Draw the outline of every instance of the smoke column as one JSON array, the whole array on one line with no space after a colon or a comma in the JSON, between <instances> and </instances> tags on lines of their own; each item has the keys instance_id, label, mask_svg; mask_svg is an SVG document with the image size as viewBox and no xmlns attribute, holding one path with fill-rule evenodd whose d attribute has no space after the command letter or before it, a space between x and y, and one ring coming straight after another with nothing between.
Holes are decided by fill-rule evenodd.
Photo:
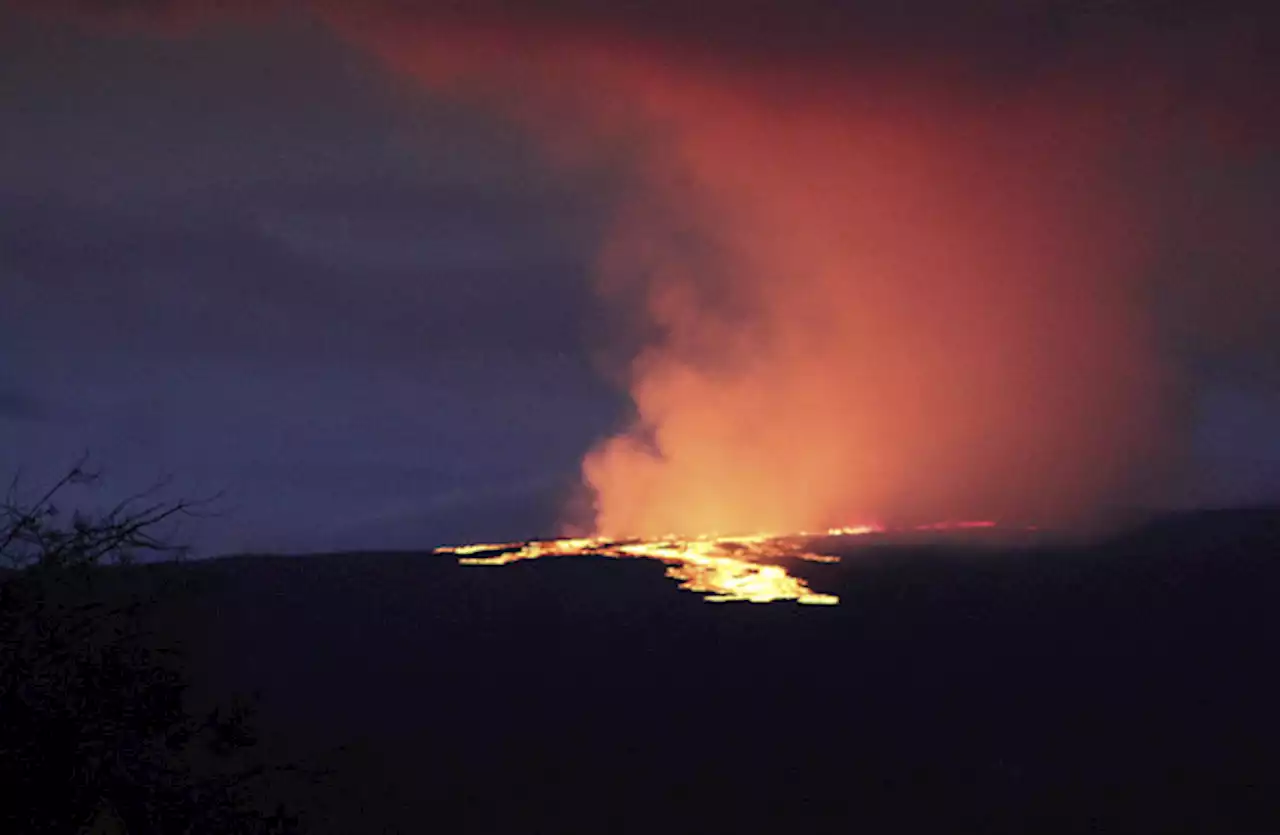
<instances>
[{"instance_id":1,"label":"smoke column","mask_svg":"<svg viewBox=\"0 0 1280 835\"><path fill-rule=\"evenodd\" d=\"M771 101L743 85L719 87L667 104L675 134L668 171L681 172L681 186L658 184L665 209L625 219L605 271L645 271L650 315L663 336L634 363L631 390L641 418L635 431L602 444L584 463L585 478L599 492L599 524L609 531L804 530L895 516L922 518L1013 516L1042 519L1074 515L1120 485L1129 468L1149 452L1161 375L1140 310L1129 298L1145 240L1123 207L1108 201L1092 141L1068 118L1026 110L987 112L983 102L941 101L907 90L792 90ZM678 236L691 233L706 262L683 253Z\"/></svg>"},{"instance_id":2,"label":"smoke column","mask_svg":"<svg viewBox=\"0 0 1280 835\"><path fill-rule=\"evenodd\" d=\"M623 374L637 411L634 426L594 447L583 463L583 479L594 494L597 531L611 535L808 530L871 520L922 520L971 516L1061 521L1074 519L1125 491L1128 475L1160 452L1160 400L1164 374L1139 292L1150 235L1141 212L1112 183L1119 141L1097 101L1075 100L1070 89L1000 93L881 75L755 70L625 43L580 42L567 37L509 42L498 33L457 32L443 39L452 49L423 51L418 33L377 33L377 49L433 86L468 85L500 99L518 79L523 95L506 103L564 160L580 160L595 147L625 148L633 177L600 258L601 295L636 312L649 339Z\"/></svg>"},{"instance_id":3,"label":"smoke column","mask_svg":"<svg viewBox=\"0 0 1280 835\"><path fill-rule=\"evenodd\" d=\"M1213 27L1195 20L1148 38L1143 4L1059 21L1053 4L986 2L968 19L943 4L915 3L919 26L878 3L826 42L818 4L772 22L768 2L742 11L762 16L750 26L722 3L686 22L672 11L611 13L571 1L536 11L495 1L469 7L327 4L313 6L339 33L430 88L500 108L543 139L550 159L566 168L622 164L627 182L598 261L600 298L629 317L626 343L641 346L612 368L635 402L634 424L590 450L581 469L595 509L585 526L611 536L812 529L871 521L925 521L962 517L1076 523L1117 502L1151 500L1140 488L1175 462L1178 428L1168 395L1179 385L1161 348L1154 315L1154 247L1163 218L1144 182L1175 158L1167 133L1192 125L1231 137L1228 115L1250 109L1238 102L1216 110L1202 106L1250 77L1222 56L1247 55L1259 45L1235 36L1258 28L1224 15L1223 37L1189 38ZM1181 108L1181 126L1167 123L1171 106ZM1203 70L1235 67L1221 79ZM1073 26L1086 36L1061 41ZM1007 44L992 33L1017 31Z\"/></svg>"}]
</instances>

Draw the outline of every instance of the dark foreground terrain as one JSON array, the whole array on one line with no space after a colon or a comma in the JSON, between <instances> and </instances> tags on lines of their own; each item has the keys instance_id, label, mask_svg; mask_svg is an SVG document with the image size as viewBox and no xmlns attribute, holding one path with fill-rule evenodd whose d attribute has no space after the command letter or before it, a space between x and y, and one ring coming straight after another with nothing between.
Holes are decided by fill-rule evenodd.
<instances>
[{"instance_id":1,"label":"dark foreground terrain","mask_svg":"<svg viewBox=\"0 0 1280 835\"><path fill-rule=\"evenodd\" d=\"M712 605L675 588L655 563L565 558L494 568L463 567L425 553L231 558L181 567L198 592L178 616L206 693L260 690L264 741L272 757L321 758L334 769L322 788L300 787L295 795L310 830L335 833L420 832L1171 832L1256 833L1280 831L1280 512L1234 511L1169 518L1100 544L990 551L954 538L940 546L875 543L809 572L819 589L839 591L841 607Z\"/></svg>"}]
</instances>

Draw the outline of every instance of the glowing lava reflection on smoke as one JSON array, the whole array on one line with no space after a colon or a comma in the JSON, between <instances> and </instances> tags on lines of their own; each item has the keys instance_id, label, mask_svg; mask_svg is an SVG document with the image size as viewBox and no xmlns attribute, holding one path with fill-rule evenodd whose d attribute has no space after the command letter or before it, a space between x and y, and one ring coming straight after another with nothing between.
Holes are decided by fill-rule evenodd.
<instances>
[{"instance_id":1,"label":"glowing lava reflection on smoke","mask_svg":"<svg viewBox=\"0 0 1280 835\"><path fill-rule=\"evenodd\" d=\"M834 605L840 602L838 596L813 591L806 581L792 574L779 560L796 560L821 563L839 562L839 557L812 551L814 542L853 537L884 531L879 525L833 528L821 533L809 532L731 536L668 537L649 540L614 540L598 537L440 547L434 553L456 555L464 565L495 566L545 557L592 556L653 559L667 565L666 575L680 582L679 588L706 595L709 602L744 601L758 603L793 601L803 604ZM994 527L992 522L961 522L920 526L914 530L946 530L954 528Z\"/></svg>"}]
</instances>

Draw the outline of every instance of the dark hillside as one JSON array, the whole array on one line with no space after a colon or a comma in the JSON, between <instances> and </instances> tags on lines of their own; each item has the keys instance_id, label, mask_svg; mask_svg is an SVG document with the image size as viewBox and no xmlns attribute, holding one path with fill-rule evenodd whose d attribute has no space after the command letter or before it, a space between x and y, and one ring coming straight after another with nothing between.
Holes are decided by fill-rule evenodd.
<instances>
[{"instance_id":1,"label":"dark hillside","mask_svg":"<svg viewBox=\"0 0 1280 835\"><path fill-rule=\"evenodd\" d=\"M321 832L520 831L778 831L1263 832L1280 827L1280 678L1274 674L1280 641L1280 512L1238 511L1173 517L1092 546L989 550L957 539L942 545L871 544L837 565L811 568L817 585L841 593L841 607L711 605L676 590L657 564L568 558L494 568L462 567L427 553L230 558L182 567L183 580L202 590L179 614L209 692L260 689L266 740L283 756L301 756L345 745L323 795L308 800L312 827Z\"/></svg>"}]
</instances>

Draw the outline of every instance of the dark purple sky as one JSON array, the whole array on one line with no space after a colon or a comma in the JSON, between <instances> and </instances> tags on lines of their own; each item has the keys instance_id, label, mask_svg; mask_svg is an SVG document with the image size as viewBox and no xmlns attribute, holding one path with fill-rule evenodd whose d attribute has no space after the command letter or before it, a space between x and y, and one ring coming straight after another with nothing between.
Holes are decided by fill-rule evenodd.
<instances>
[{"instance_id":1,"label":"dark purple sky","mask_svg":"<svg viewBox=\"0 0 1280 835\"><path fill-rule=\"evenodd\" d=\"M108 490L134 489L168 473L182 495L224 492L224 517L189 530L203 551L427 546L438 541L548 534L583 451L618 425L627 403L593 372L587 344L594 307L588 282L611 192L611 172L567 173L547 165L533 139L489 110L439 98L391 73L304 14L253 26L215 25L179 36L34 19L12 9L0 16L0 473L23 468L37 482L87 450L108 475ZM1199 288L1164 300L1170 344L1190 379L1184 409L1194 428L1187 501L1202 504L1280 500L1280 336L1263 338L1278 306L1274 231L1280 218L1280 148L1264 129L1237 164L1188 170L1177 195L1195 195L1200 213L1245 231L1237 238L1201 243L1194 228L1169 239L1161 268ZM1234 308L1266 311L1245 340L1235 341L1230 316L1213 329L1181 325L1215 302L1214 283L1191 280L1218 272L1244 272L1251 278L1232 284ZM696 39L706 22L691 17L678 31Z\"/></svg>"},{"instance_id":2,"label":"dark purple sky","mask_svg":"<svg viewBox=\"0 0 1280 835\"><path fill-rule=\"evenodd\" d=\"M10 16L0 22L0 94L6 125L0 136L0 471L22 466L35 480L87 450L108 476L107 488L136 487L167 473L187 495L225 491L228 517L201 527L199 539L208 549L406 546L446 538L547 533L556 501L588 444L611 428L620 401L589 369L581 340L589 300L585 278L594 238L591 195L576 184L550 181L520 133L484 113L428 98L382 74L373 62L306 22L242 31L213 31L182 40L96 34Z\"/></svg>"}]
</instances>

